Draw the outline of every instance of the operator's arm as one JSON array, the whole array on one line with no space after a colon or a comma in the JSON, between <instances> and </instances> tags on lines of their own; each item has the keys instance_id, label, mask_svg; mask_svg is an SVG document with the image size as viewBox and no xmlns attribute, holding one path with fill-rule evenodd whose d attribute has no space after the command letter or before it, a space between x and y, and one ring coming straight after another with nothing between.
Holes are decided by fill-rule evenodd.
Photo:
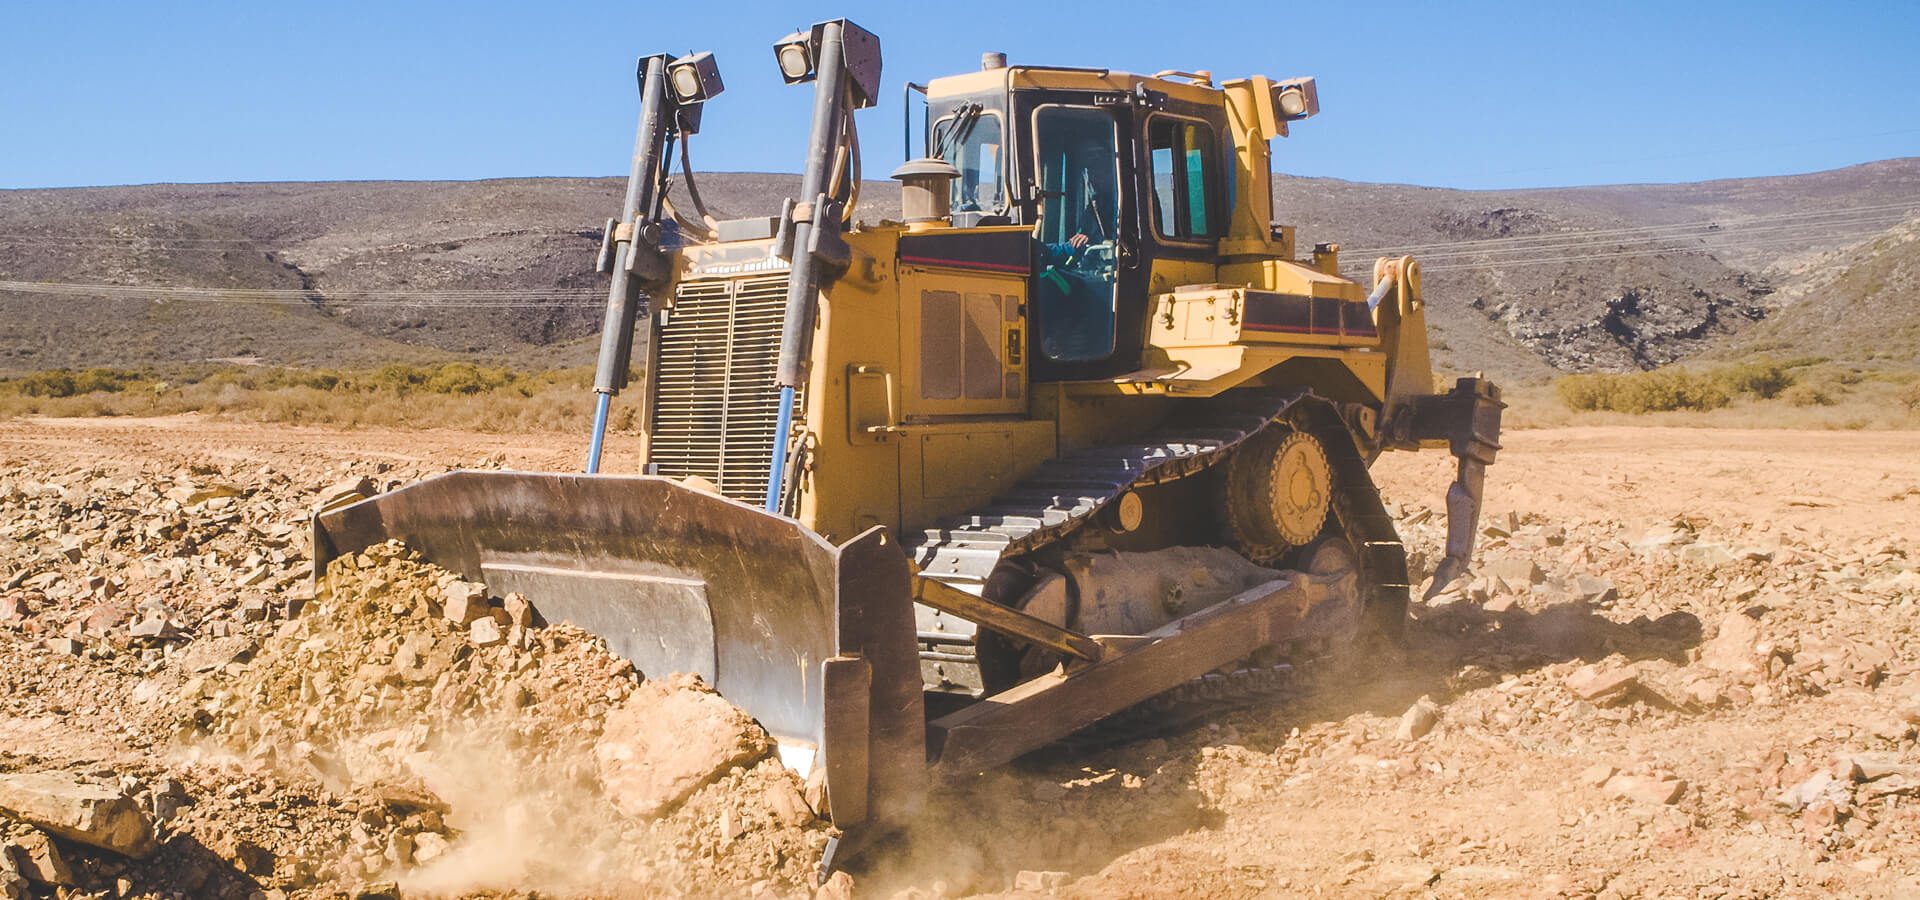
<instances>
[{"instance_id":1,"label":"operator's arm","mask_svg":"<svg viewBox=\"0 0 1920 900\"><path fill-rule=\"evenodd\" d=\"M1089 243L1088 235L1076 233L1064 242L1043 243L1040 262L1043 267L1064 264L1076 251Z\"/></svg>"}]
</instances>

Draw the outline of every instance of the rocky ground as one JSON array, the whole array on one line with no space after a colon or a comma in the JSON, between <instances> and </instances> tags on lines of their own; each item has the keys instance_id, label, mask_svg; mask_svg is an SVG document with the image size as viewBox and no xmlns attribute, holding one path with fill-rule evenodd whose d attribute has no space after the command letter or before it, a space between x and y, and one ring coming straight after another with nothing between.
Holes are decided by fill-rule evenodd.
<instances>
[{"instance_id":1,"label":"rocky ground","mask_svg":"<svg viewBox=\"0 0 1920 900\"><path fill-rule=\"evenodd\" d=\"M1404 650L1307 666L1286 698L1196 727L1099 749L1050 750L933 800L926 815L824 891L841 896L1291 897L1296 896L1729 897L1920 896L1920 684L1915 664L1920 595L1920 461L1902 435L1607 428L1514 432L1492 473L1477 576L1416 607ZM765 734L688 679L643 680L591 637L385 546L346 560L317 591L307 582L306 513L346 489L375 490L451 467L574 468L572 444L459 433L270 429L178 419L0 422L0 897L808 896L804 865L826 838L815 791L768 758ZM1437 552L1446 458L1389 456L1376 469L1418 556Z\"/></svg>"}]
</instances>

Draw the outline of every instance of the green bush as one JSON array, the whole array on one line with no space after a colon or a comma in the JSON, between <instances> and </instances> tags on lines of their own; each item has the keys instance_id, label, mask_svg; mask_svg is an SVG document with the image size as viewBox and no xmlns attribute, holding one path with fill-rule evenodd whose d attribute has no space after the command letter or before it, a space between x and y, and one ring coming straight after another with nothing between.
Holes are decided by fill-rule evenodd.
<instances>
[{"instance_id":1,"label":"green bush","mask_svg":"<svg viewBox=\"0 0 1920 900\"><path fill-rule=\"evenodd\" d=\"M149 379L138 372L101 368L94 368L77 373L62 369L31 374L11 383L14 391L25 396L52 398L80 396L99 392L114 393L138 386Z\"/></svg>"},{"instance_id":2,"label":"green bush","mask_svg":"<svg viewBox=\"0 0 1920 900\"><path fill-rule=\"evenodd\" d=\"M490 391L511 384L515 378L514 373L504 368L488 369L462 362L441 364L427 380L424 386L430 393L472 395Z\"/></svg>"},{"instance_id":3,"label":"green bush","mask_svg":"<svg viewBox=\"0 0 1920 900\"><path fill-rule=\"evenodd\" d=\"M1802 408L1831 405L1833 401L1832 396L1818 385L1806 383L1796 385L1782 393L1781 398L1793 406Z\"/></svg>"},{"instance_id":4,"label":"green bush","mask_svg":"<svg viewBox=\"0 0 1920 900\"><path fill-rule=\"evenodd\" d=\"M1920 382L1914 382L1907 385L1897 393L1896 398L1909 414L1920 414Z\"/></svg>"},{"instance_id":5,"label":"green bush","mask_svg":"<svg viewBox=\"0 0 1920 900\"><path fill-rule=\"evenodd\" d=\"M1567 376L1554 382L1555 395L1568 407L1576 411L1612 411L1636 414L1687 409L1706 410L1724 407L1731 401L1731 394L1713 375L1695 375L1681 367L1643 372L1620 374L1601 373Z\"/></svg>"},{"instance_id":6,"label":"green bush","mask_svg":"<svg viewBox=\"0 0 1920 900\"><path fill-rule=\"evenodd\" d=\"M1733 394L1752 394L1763 399L1772 399L1794 384L1795 380L1786 365L1763 359L1757 361L1733 365L1717 370L1714 374L1716 379L1727 392Z\"/></svg>"},{"instance_id":7,"label":"green bush","mask_svg":"<svg viewBox=\"0 0 1920 900\"><path fill-rule=\"evenodd\" d=\"M71 397L75 392L75 381L71 372L66 370L54 370L25 376L14 383L15 390L24 396L39 397Z\"/></svg>"}]
</instances>

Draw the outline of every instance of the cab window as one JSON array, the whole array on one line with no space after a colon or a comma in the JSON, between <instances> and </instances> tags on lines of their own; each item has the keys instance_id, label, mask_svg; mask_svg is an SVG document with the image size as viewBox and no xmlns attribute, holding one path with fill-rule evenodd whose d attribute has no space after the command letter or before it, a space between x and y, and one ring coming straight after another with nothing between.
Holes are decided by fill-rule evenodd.
<instances>
[{"instance_id":1,"label":"cab window","mask_svg":"<svg viewBox=\"0 0 1920 900\"><path fill-rule=\"evenodd\" d=\"M1205 123L1157 116L1149 122L1148 133L1153 189L1153 215L1156 229L1161 236L1173 240L1204 240L1217 234L1214 223L1217 217L1211 201L1217 194L1215 188L1220 182L1220 166L1214 133Z\"/></svg>"},{"instance_id":2,"label":"cab window","mask_svg":"<svg viewBox=\"0 0 1920 900\"><path fill-rule=\"evenodd\" d=\"M933 130L934 146L941 157L960 172L960 176L951 182L951 207L954 212L1004 213L1007 207L1004 177L1003 130L999 115L982 111L978 105L970 103L955 113L938 121Z\"/></svg>"}]
</instances>

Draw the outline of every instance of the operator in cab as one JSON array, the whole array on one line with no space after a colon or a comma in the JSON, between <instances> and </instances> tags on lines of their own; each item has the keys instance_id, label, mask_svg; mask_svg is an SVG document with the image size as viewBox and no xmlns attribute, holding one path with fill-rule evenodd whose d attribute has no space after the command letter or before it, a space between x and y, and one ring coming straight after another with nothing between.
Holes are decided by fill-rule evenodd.
<instances>
[{"instance_id":1,"label":"operator in cab","mask_svg":"<svg viewBox=\"0 0 1920 900\"><path fill-rule=\"evenodd\" d=\"M1042 131L1041 180L1044 190L1038 275L1035 290L1041 318L1047 325L1040 335L1040 350L1050 359L1061 361L1101 360L1113 350L1116 217L1116 159L1110 124L1097 129L1098 122L1074 123L1082 128L1058 128L1052 136Z\"/></svg>"}]
</instances>

